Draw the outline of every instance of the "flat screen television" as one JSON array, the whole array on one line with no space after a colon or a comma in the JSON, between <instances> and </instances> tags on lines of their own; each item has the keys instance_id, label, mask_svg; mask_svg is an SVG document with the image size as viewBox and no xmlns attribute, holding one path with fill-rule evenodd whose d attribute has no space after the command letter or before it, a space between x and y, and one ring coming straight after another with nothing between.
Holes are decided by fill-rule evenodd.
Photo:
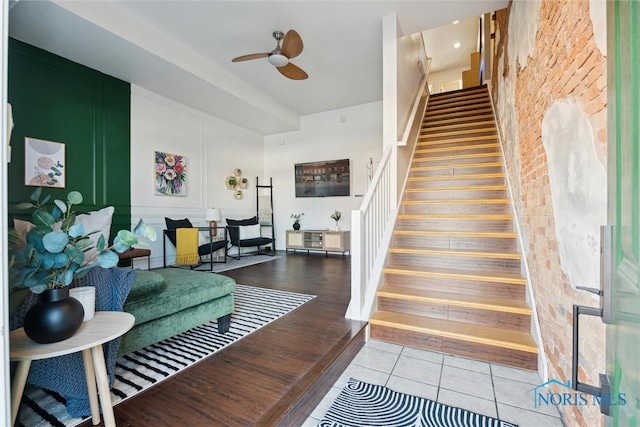
<instances>
[{"instance_id":1,"label":"flat screen television","mask_svg":"<svg viewBox=\"0 0 640 427\"><path fill-rule=\"evenodd\" d=\"M320 161L295 164L294 168L295 180L295 197L319 197L350 196L350 163L349 159L340 159L342 160Z\"/></svg>"}]
</instances>

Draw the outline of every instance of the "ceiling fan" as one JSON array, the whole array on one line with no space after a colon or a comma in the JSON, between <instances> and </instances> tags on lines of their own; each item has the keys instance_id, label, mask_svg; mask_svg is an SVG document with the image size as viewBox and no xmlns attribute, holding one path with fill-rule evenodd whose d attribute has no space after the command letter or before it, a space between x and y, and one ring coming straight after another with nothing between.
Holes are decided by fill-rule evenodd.
<instances>
[{"instance_id":1,"label":"ceiling fan","mask_svg":"<svg viewBox=\"0 0 640 427\"><path fill-rule=\"evenodd\" d=\"M291 29L285 34L280 31L274 31L273 36L277 43L275 48L272 52L250 54L237 57L232 60L232 62L237 62L258 59L266 57L269 63L276 67L281 74L290 79L297 80L303 80L308 78L308 74L300 68L289 61L291 59L299 55L303 49L303 43L301 37L295 30Z\"/></svg>"}]
</instances>

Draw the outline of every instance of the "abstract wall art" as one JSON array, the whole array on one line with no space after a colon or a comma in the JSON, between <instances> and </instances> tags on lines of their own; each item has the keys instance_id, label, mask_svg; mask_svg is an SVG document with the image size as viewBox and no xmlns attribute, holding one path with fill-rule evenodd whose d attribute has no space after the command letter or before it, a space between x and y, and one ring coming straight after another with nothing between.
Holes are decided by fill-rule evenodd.
<instances>
[{"instance_id":1,"label":"abstract wall art","mask_svg":"<svg viewBox=\"0 0 640 427\"><path fill-rule=\"evenodd\" d=\"M180 196L186 196L186 157L179 155L155 151L155 195Z\"/></svg>"},{"instance_id":2,"label":"abstract wall art","mask_svg":"<svg viewBox=\"0 0 640 427\"><path fill-rule=\"evenodd\" d=\"M29 137L25 137L25 180L24 184L28 186L36 186L60 188L65 188L65 144L61 143L33 138Z\"/></svg>"}]
</instances>

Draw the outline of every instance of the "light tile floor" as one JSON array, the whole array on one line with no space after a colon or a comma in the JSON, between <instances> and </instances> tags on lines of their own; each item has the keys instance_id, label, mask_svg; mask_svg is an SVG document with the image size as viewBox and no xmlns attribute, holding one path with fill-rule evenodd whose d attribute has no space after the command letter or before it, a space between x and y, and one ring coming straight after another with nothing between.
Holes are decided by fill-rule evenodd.
<instances>
[{"instance_id":1,"label":"light tile floor","mask_svg":"<svg viewBox=\"0 0 640 427\"><path fill-rule=\"evenodd\" d=\"M562 427L563 424L555 407L544 406L534 409L532 389L542 382L537 373L474 360L396 345L371 339L361 350L338 380L305 422L303 427L316 426L347 382L350 377L369 383L383 385L400 392L416 395L448 405L462 408L517 424L521 427Z\"/></svg>"}]
</instances>

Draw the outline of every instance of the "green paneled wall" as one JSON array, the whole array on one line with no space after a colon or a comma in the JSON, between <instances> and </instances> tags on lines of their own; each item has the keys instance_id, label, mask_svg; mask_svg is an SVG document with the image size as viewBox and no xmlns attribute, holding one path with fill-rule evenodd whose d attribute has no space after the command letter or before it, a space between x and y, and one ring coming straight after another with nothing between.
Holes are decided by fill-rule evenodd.
<instances>
[{"instance_id":1,"label":"green paneled wall","mask_svg":"<svg viewBox=\"0 0 640 427\"><path fill-rule=\"evenodd\" d=\"M116 207L112 225L112 233L124 228L129 229L131 220L130 167L130 84L16 40L9 39L8 98L12 106L15 125L11 138L12 158L8 170L8 194L10 215L24 217L24 212L15 210L15 204L27 200L35 187L25 185L24 137L29 137L65 143L66 155L66 185L64 189L44 189L56 198L66 199L66 194L72 190L80 191L84 197L84 203L76 210L85 212L111 205Z\"/></svg>"}]
</instances>

